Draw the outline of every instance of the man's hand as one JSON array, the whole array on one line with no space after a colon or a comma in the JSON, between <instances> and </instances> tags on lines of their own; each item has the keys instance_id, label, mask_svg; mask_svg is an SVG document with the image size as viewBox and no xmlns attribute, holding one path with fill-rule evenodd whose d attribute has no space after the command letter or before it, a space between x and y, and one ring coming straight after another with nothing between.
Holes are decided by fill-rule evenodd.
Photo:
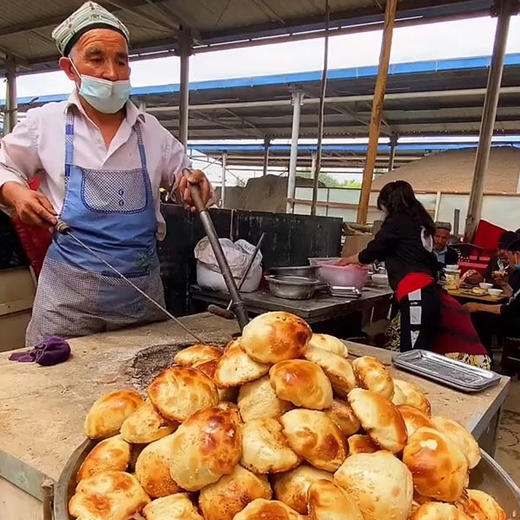
<instances>
[{"instance_id":1,"label":"man's hand","mask_svg":"<svg viewBox=\"0 0 520 520\"><path fill-rule=\"evenodd\" d=\"M463 307L471 313L479 312L483 310L482 307L484 307L481 303L475 302L469 302L463 305Z\"/></svg>"},{"instance_id":2,"label":"man's hand","mask_svg":"<svg viewBox=\"0 0 520 520\"><path fill-rule=\"evenodd\" d=\"M189 176L182 175L179 181L178 189L181 199L185 205L189 207L191 211L196 211L196 209L190 193L190 184L197 184L200 190L202 202L206 206L211 197L211 185L205 174L199 170L192 170Z\"/></svg>"},{"instance_id":3,"label":"man's hand","mask_svg":"<svg viewBox=\"0 0 520 520\"><path fill-rule=\"evenodd\" d=\"M484 278L478 271L471 269L464 273L461 279L461 282L464 282L472 284L477 284L484 281Z\"/></svg>"},{"instance_id":4,"label":"man's hand","mask_svg":"<svg viewBox=\"0 0 520 520\"><path fill-rule=\"evenodd\" d=\"M48 227L56 225L57 219L57 214L47 197L41 192L32 190L16 182L7 182L0 190L0 198L5 204L14 209L16 215L22 223Z\"/></svg>"},{"instance_id":5,"label":"man's hand","mask_svg":"<svg viewBox=\"0 0 520 520\"><path fill-rule=\"evenodd\" d=\"M336 265L343 266L355 264L358 265L360 264L359 259L357 254L348 257L344 257L339 260Z\"/></svg>"}]
</instances>

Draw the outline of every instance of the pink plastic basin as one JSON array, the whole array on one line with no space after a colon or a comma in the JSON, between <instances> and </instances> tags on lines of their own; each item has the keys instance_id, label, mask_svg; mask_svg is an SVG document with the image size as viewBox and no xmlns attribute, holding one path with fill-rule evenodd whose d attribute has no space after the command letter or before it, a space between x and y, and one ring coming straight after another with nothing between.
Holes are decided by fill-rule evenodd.
<instances>
[{"instance_id":1,"label":"pink plastic basin","mask_svg":"<svg viewBox=\"0 0 520 520\"><path fill-rule=\"evenodd\" d=\"M319 279L333 286L342 286L355 287L360 290L361 290L367 281L369 273L368 267L355 265L339 266L329 262L327 263L321 263L317 273Z\"/></svg>"}]
</instances>

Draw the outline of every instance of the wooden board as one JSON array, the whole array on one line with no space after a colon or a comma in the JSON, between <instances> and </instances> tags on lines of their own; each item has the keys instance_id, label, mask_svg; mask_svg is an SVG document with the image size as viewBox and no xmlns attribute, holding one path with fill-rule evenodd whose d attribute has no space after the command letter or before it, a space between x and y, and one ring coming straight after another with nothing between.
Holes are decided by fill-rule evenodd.
<instances>
[{"instance_id":1,"label":"wooden board","mask_svg":"<svg viewBox=\"0 0 520 520\"><path fill-rule=\"evenodd\" d=\"M478 301L492 304L496 304L501 303L507 300L507 297L502 295L497 297L491 296L489 294L485 295L479 295L471 293L471 294L465 290L459 288L455 290L449 290L448 293L451 296L457 299L472 301Z\"/></svg>"}]
</instances>

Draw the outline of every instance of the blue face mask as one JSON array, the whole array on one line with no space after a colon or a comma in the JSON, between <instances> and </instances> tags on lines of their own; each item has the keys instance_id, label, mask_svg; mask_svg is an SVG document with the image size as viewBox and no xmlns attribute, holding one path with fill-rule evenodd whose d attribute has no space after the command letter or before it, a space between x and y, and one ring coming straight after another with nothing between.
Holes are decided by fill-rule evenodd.
<instances>
[{"instance_id":1,"label":"blue face mask","mask_svg":"<svg viewBox=\"0 0 520 520\"><path fill-rule=\"evenodd\" d=\"M94 108L100 112L110 114L115 113L122 109L128 100L131 90L131 85L129 80L110 81L82 74L80 74L71 59L72 66L81 79L81 86L78 93Z\"/></svg>"}]
</instances>

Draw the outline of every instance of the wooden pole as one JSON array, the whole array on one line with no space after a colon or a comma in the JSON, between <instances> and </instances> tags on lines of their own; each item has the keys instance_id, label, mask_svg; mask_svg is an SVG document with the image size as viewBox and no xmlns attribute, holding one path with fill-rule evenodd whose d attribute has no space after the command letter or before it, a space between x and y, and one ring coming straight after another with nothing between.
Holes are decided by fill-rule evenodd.
<instances>
[{"instance_id":1,"label":"wooden pole","mask_svg":"<svg viewBox=\"0 0 520 520\"><path fill-rule=\"evenodd\" d=\"M487 90L485 98L477 151L476 155L472 185L469 201L464 234L464 241L471 242L481 217L485 177L488 166L492 139L502 78L504 58L507 42L511 15L515 8L516 1L511 0L503 0L498 2L498 16L491 65L488 76Z\"/></svg>"},{"instance_id":2,"label":"wooden pole","mask_svg":"<svg viewBox=\"0 0 520 520\"><path fill-rule=\"evenodd\" d=\"M263 169L263 176L266 176L268 171L269 155L270 138L265 138L264 141L264 148Z\"/></svg>"},{"instance_id":3,"label":"wooden pole","mask_svg":"<svg viewBox=\"0 0 520 520\"><path fill-rule=\"evenodd\" d=\"M366 224L367 220L369 200L372 184L372 180L377 154L383 108L391 51L393 31L397 6L397 0L387 0L386 4L383 34L379 63L379 67L375 87L372 109L369 131L369 141L358 210L357 219L357 224Z\"/></svg>"}]
</instances>

